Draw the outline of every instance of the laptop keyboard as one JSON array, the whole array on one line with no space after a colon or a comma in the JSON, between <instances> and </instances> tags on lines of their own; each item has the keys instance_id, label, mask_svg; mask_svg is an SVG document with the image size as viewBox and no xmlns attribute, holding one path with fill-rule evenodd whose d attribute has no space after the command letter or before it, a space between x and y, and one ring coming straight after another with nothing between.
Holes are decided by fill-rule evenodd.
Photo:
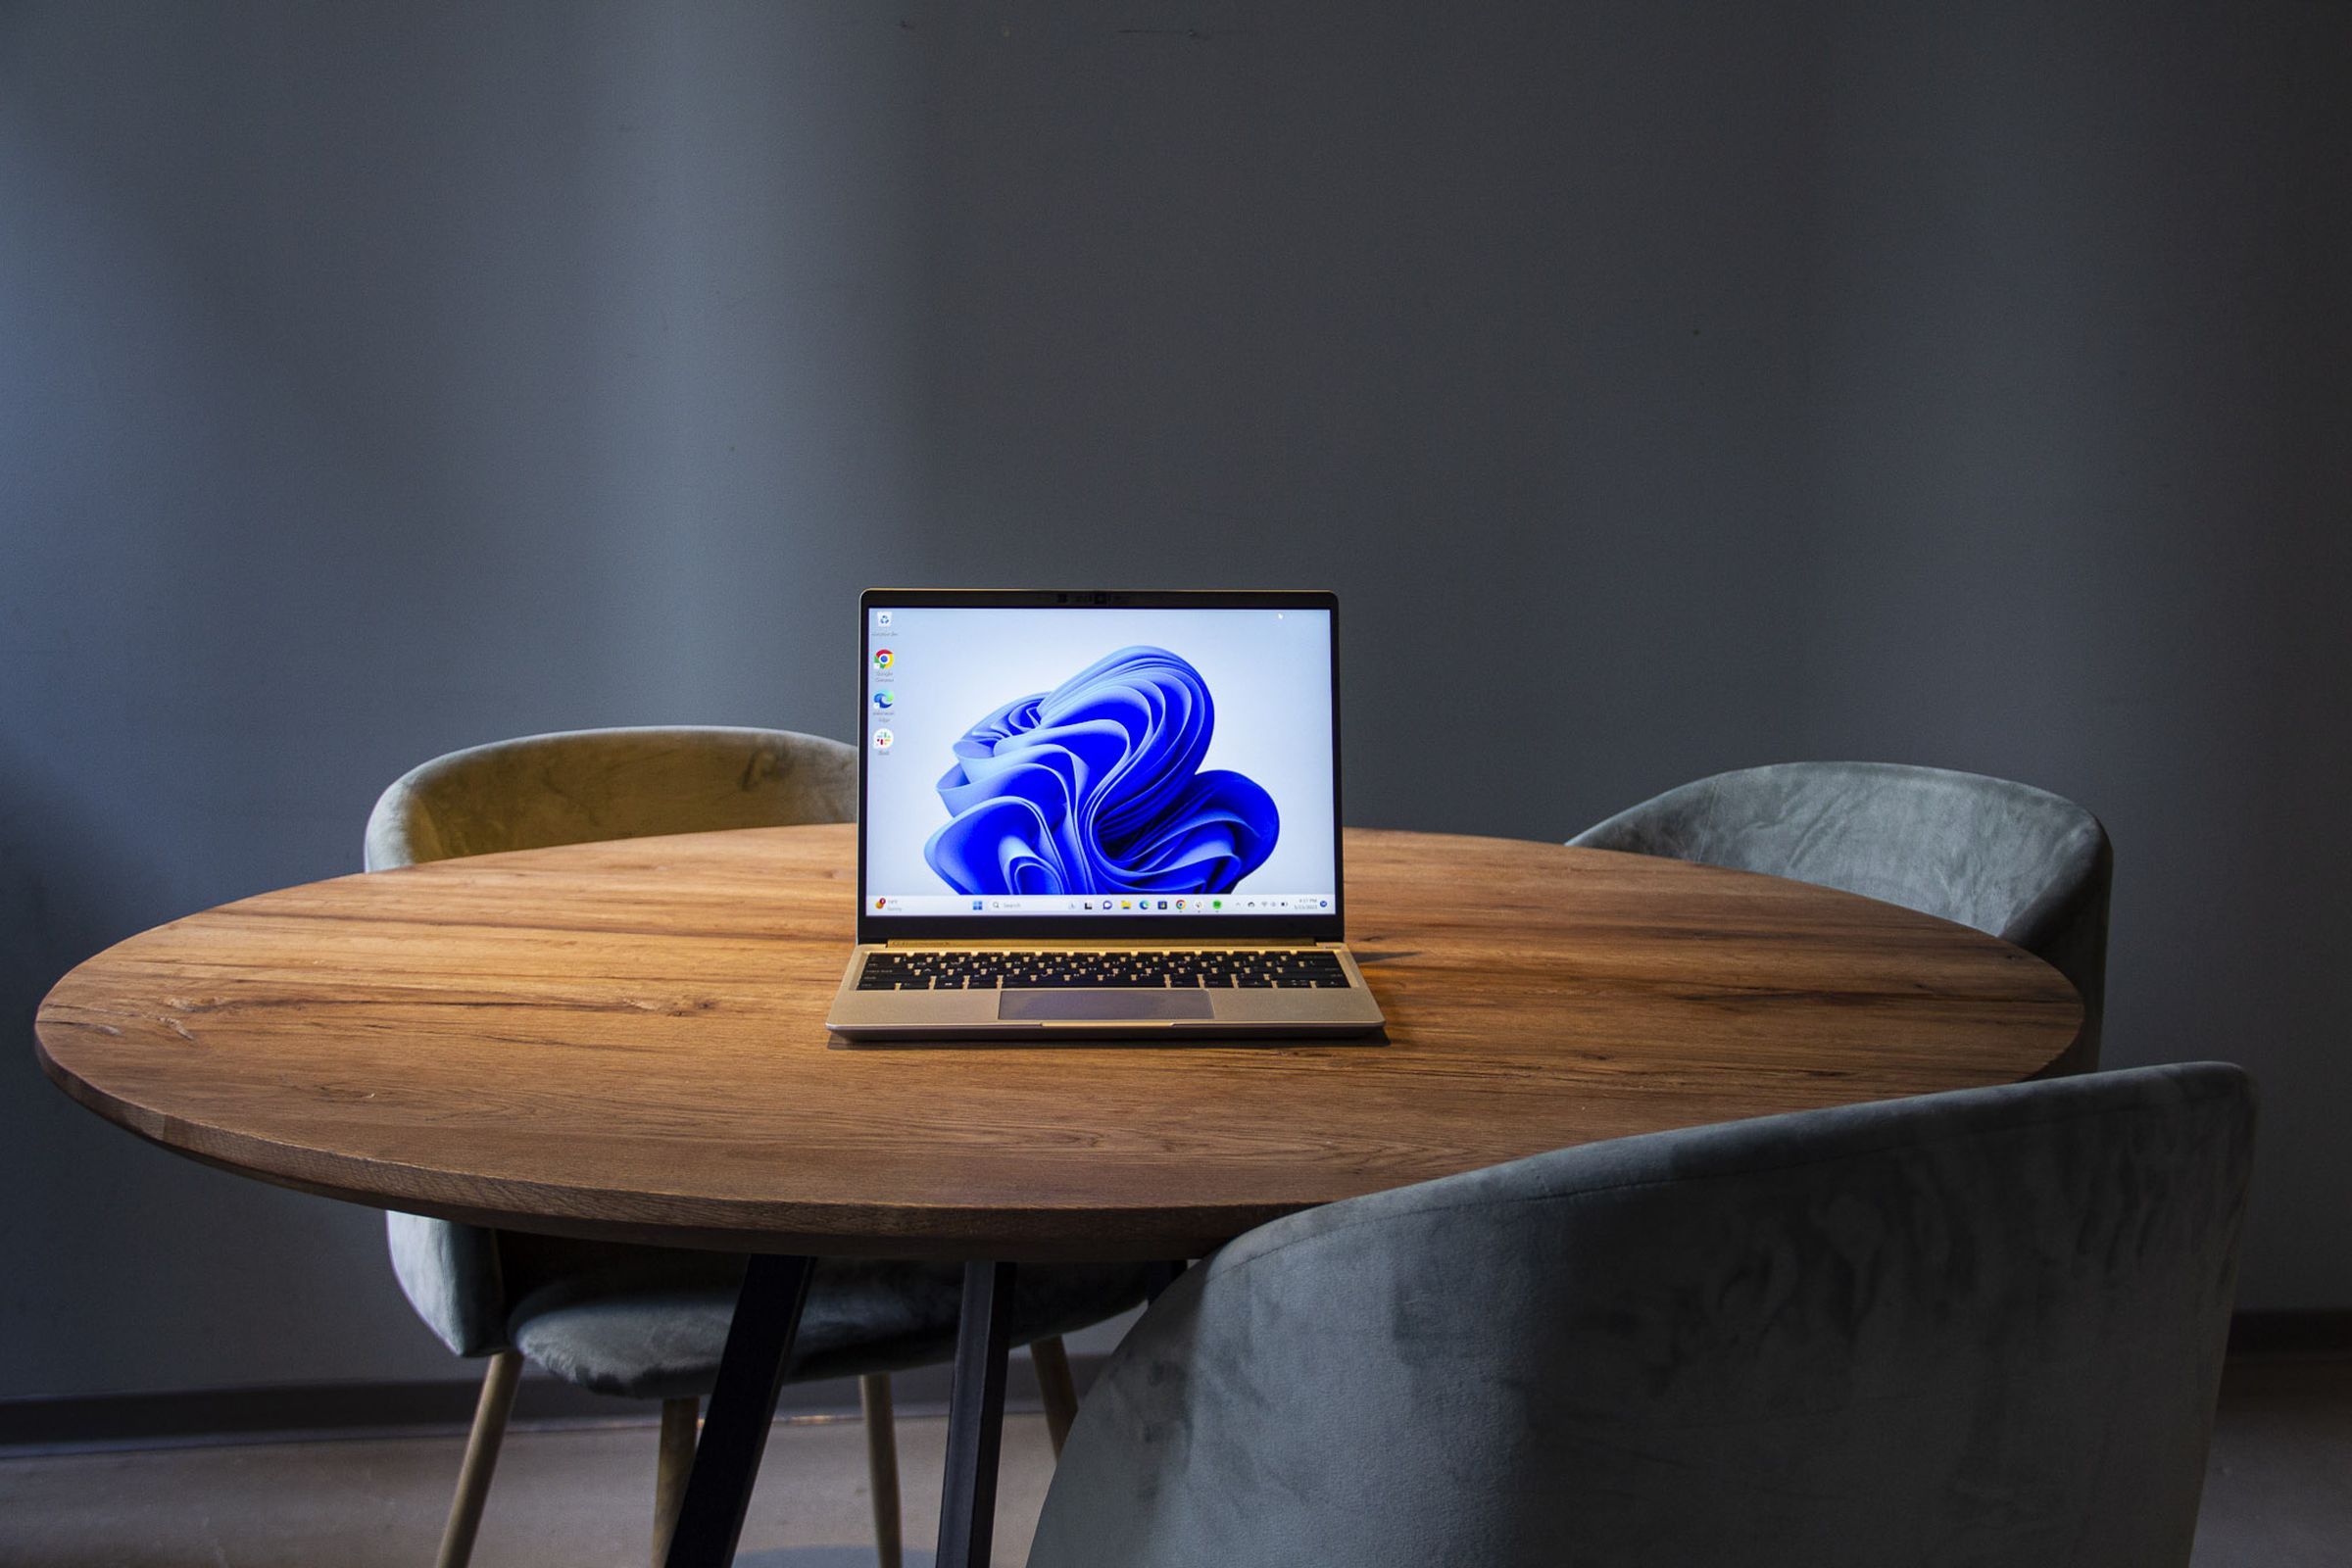
<instances>
[{"instance_id":1,"label":"laptop keyboard","mask_svg":"<svg viewBox=\"0 0 2352 1568\"><path fill-rule=\"evenodd\" d=\"M1231 989L1345 989L1350 982L1337 956L1327 950L992 950L901 952L879 951L868 955L858 980L858 991L999 989L1197 988Z\"/></svg>"}]
</instances>

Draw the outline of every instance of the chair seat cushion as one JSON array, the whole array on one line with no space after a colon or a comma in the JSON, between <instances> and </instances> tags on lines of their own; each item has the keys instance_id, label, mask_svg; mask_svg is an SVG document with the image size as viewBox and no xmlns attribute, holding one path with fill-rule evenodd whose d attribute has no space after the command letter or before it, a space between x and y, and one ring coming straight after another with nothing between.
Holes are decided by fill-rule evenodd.
<instances>
[{"instance_id":1,"label":"chair seat cushion","mask_svg":"<svg viewBox=\"0 0 2352 1568\"><path fill-rule=\"evenodd\" d=\"M672 1398L709 1394L724 1348L742 1269L741 1259L708 1253L706 1265L685 1279L617 1278L592 1271L554 1279L524 1296L508 1320L510 1340L531 1362L591 1391L629 1397ZM951 1358L960 1310L961 1264L861 1259L820 1259L807 1299L787 1378L798 1381L896 1371ZM1147 1264L1041 1264L1016 1270L1011 1334L1014 1345L1069 1332L1140 1304L1145 1296Z\"/></svg>"}]
</instances>

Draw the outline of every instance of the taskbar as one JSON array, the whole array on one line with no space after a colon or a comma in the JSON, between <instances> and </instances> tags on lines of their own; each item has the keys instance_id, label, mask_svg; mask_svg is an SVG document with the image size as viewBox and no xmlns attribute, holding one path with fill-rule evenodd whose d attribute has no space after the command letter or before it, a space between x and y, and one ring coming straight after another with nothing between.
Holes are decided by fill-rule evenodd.
<instances>
[{"instance_id":1,"label":"taskbar","mask_svg":"<svg viewBox=\"0 0 2352 1568\"><path fill-rule=\"evenodd\" d=\"M871 915L933 916L982 914L1020 915L1113 915L1179 914L1247 915L1327 913L1334 907L1334 894L1247 894L1198 895L954 895L867 896L865 909Z\"/></svg>"}]
</instances>

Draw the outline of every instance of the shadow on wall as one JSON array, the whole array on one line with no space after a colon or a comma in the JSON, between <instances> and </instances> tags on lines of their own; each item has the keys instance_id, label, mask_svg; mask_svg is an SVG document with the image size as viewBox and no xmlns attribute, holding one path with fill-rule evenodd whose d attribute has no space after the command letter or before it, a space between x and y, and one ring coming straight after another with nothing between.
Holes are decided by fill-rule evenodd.
<instances>
[{"instance_id":1,"label":"shadow on wall","mask_svg":"<svg viewBox=\"0 0 2352 1568\"><path fill-rule=\"evenodd\" d=\"M74 964L127 935L186 912L185 874L173 872L169 845L141 846L139 826L106 821L23 750L0 739L0 1013L20 1046L0 1054L1 1256L32 1261L0 1277L0 1317L34 1312L38 1331L0 1334L0 1394L31 1396L126 1393L185 1386L187 1366L219 1367L212 1381L261 1385L350 1377L352 1366L335 1326L351 1322L355 1295L394 1292L377 1213L269 1188L163 1152L97 1118L48 1083L32 1053L30 1022L46 990ZM447 1377L446 1355L421 1332L383 1335L374 1359L416 1377ZM218 1308L178 1309L181 1282L203 1279L233 1293L240 1342L223 1345Z\"/></svg>"}]
</instances>

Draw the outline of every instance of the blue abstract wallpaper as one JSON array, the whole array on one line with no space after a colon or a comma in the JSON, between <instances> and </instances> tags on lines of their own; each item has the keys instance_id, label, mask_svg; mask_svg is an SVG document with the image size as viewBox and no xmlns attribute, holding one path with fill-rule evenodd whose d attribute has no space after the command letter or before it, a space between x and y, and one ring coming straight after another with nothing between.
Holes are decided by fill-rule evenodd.
<instances>
[{"instance_id":1,"label":"blue abstract wallpaper","mask_svg":"<svg viewBox=\"0 0 2352 1568\"><path fill-rule=\"evenodd\" d=\"M1215 729L1214 706L1206 683L1188 661L1162 648L1133 646L1111 653L1049 691L1016 698L975 722L953 747L955 762L936 786L952 819L931 836L923 852L930 866L957 892L977 895L1194 894L1231 891L1272 853L1280 830L1276 803L1261 785L1239 772L1200 769Z\"/></svg>"}]
</instances>

